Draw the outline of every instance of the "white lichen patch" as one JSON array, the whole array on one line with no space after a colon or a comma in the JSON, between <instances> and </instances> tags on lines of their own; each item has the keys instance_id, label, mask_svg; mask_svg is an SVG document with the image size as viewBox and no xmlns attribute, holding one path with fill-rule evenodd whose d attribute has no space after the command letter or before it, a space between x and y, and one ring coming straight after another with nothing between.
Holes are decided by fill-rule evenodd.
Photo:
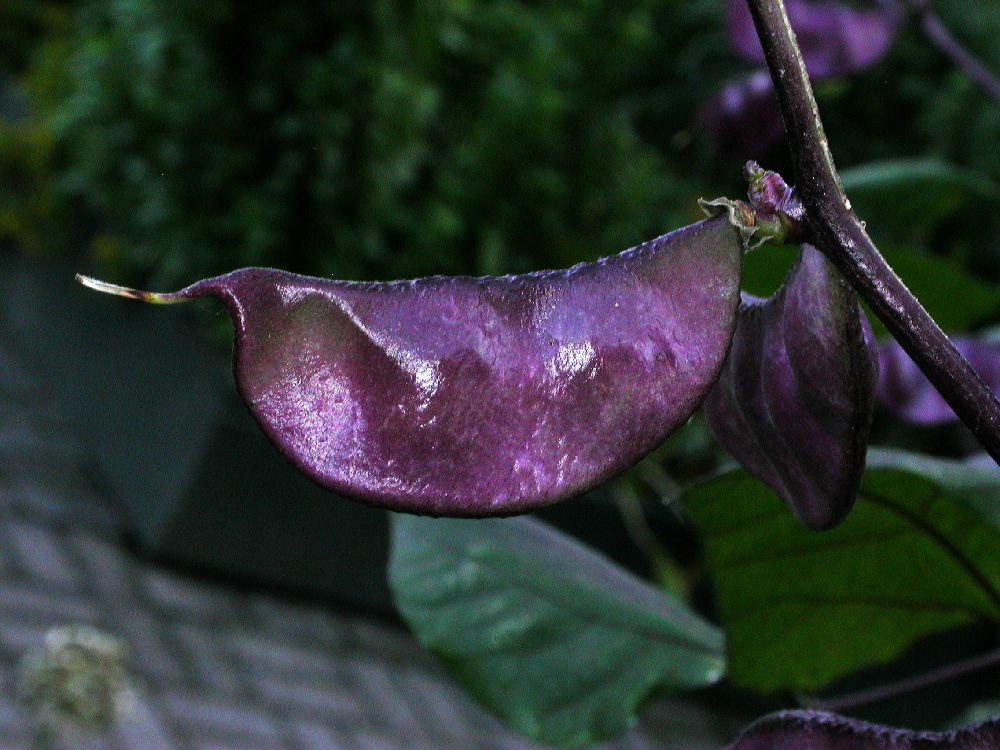
<instances>
[{"instance_id":1,"label":"white lichen patch","mask_svg":"<svg viewBox=\"0 0 1000 750\"><path fill-rule=\"evenodd\" d=\"M49 630L41 645L27 653L20 662L17 683L18 696L30 715L39 737L68 738L103 734L111 729L131 712L135 702L134 694L128 683L126 665L127 646L122 640L86 625L72 625Z\"/></svg>"}]
</instances>

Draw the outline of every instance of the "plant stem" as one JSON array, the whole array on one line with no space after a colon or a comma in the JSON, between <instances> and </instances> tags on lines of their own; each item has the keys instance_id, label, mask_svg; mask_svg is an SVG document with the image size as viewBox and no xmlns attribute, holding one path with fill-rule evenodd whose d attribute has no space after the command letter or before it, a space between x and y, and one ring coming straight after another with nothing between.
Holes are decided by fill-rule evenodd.
<instances>
[{"instance_id":1,"label":"plant stem","mask_svg":"<svg viewBox=\"0 0 1000 750\"><path fill-rule=\"evenodd\" d=\"M635 491L623 482L617 482L612 489L612 494L626 530L630 538L646 559L655 581L672 592L686 595L683 577L678 572L672 561L672 557L649 524Z\"/></svg>"},{"instance_id":2,"label":"plant stem","mask_svg":"<svg viewBox=\"0 0 1000 750\"><path fill-rule=\"evenodd\" d=\"M852 211L835 168L806 69L782 0L748 0L779 100L795 172L795 184L806 211L806 224L810 239L834 263L916 363L994 460L1000 463L1000 403L883 258Z\"/></svg>"},{"instance_id":3,"label":"plant stem","mask_svg":"<svg viewBox=\"0 0 1000 750\"><path fill-rule=\"evenodd\" d=\"M917 15L924 33L937 49L950 59L954 64L960 68L988 95L998 104L1000 104L1000 80L953 36L935 12L930 0L909 0L908 7Z\"/></svg>"},{"instance_id":4,"label":"plant stem","mask_svg":"<svg viewBox=\"0 0 1000 750\"><path fill-rule=\"evenodd\" d=\"M938 683L950 680L1000 664L1000 648L992 651L921 674L869 689L825 699L809 699L805 702L809 708L834 712L841 712L926 688Z\"/></svg>"}]
</instances>

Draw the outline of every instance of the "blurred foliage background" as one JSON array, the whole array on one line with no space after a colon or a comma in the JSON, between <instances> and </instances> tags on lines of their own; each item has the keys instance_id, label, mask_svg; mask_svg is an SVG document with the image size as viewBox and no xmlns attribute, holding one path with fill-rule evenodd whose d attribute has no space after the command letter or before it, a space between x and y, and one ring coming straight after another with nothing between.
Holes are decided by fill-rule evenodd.
<instances>
[{"instance_id":1,"label":"blurred foliage background","mask_svg":"<svg viewBox=\"0 0 1000 750\"><path fill-rule=\"evenodd\" d=\"M51 195L46 205L7 219L35 248L64 244L52 225L93 228L89 249L97 261L119 263L132 276L167 285L249 264L278 265L303 272L362 278L444 273L494 273L565 264L615 250L689 219L701 181L668 164L687 161L669 142L690 123L705 62L717 57L708 46L683 41L720 33L713 4L587 3L569 9L562 3L389 2L312 4L140 1L21 7L12 19L26 29L9 61L25 83L37 120L21 137L39 153L8 156L23 183ZM681 69L663 50L682 50ZM690 79L684 87L671 84L678 75ZM639 132L648 111L648 137ZM42 211L47 231L37 226Z\"/></svg>"},{"instance_id":2,"label":"blurred foliage background","mask_svg":"<svg viewBox=\"0 0 1000 750\"><path fill-rule=\"evenodd\" d=\"M26 95L32 117L2 125L0 171L5 186L0 231L35 252L63 252L83 244L95 265L121 280L167 287L244 265L261 264L344 278L385 278L440 273L502 273L569 264L614 252L693 220L698 196L741 195L740 163L749 155L778 170L788 167L783 145L746 155L713 140L698 114L719 87L750 69L728 47L721 0L590 0L581 3L453 0L299 3L126 0L9 1L0 9L0 65ZM840 168L893 158L935 158L975 172L988 194L1000 179L999 110L913 28L905 27L886 60L863 74L823 83L817 92ZM895 195L873 196L864 215L877 239L942 257L989 278L1000 273L996 194L966 202L950 183L945 195L929 194L935 215L914 223ZM1000 11L992 3L938 2L953 32L984 60L1000 60Z\"/></svg>"}]
</instances>

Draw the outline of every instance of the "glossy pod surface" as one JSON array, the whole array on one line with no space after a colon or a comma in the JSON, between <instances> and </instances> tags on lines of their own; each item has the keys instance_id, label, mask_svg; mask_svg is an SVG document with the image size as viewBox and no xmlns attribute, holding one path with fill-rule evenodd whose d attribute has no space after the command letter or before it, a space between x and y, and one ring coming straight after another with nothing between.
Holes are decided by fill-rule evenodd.
<instances>
[{"instance_id":1,"label":"glossy pod surface","mask_svg":"<svg viewBox=\"0 0 1000 750\"><path fill-rule=\"evenodd\" d=\"M854 505L861 481L877 383L878 361L871 330L852 290L818 249L804 244L800 258L776 295L766 300L744 294L731 352L720 380L705 403L707 422L720 443L747 469L778 493L803 523L813 529L828 529L843 520Z\"/></svg>"},{"instance_id":2,"label":"glossy pod surface","mask_svg":"<svg viewBox=\"0 0 1000 750\"><path fill-rule=\"evenodd\" d=\"M239 390L265 433L289 460L321 485L359 500L399 510L437 515L478 516L509 514L552 503L588 489L632 465L690 417L718 375L730 345L739 299L742 251L737 231L723 219L712 219L674 232L616 256L565 270L495 278L441 277L381 283L331 281L252 267L200 282L174 294L126 293L149 301L170 302L212 294L222 300L233 317L235 329L235 372Z\"/></svg>"}]
</instances>

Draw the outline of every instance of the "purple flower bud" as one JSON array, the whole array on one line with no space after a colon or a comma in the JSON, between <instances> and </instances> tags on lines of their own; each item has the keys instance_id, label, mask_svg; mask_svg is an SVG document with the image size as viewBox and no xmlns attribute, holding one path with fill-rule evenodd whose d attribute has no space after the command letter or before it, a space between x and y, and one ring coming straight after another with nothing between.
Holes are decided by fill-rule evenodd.
<instances>
[{"instance_id":1,"label":"purple flower bud","mask_svg":"<svg viewBox=\"0 0 1000 750\"><path fill-rule=\"evenodd\" d=\"M843 520L855 502L863 470L877 378L877 359L871 330L858 305L855 294L821 252L809 245L803 245L801 256L778 293L767 301L744 294L734 341L722 375L706 401L705 413L715 437L742 465L777 492L804 524L815 529L828 529Z\"/></svg>"},{"instance_id":2,"label":"purple flower bud","mask_svg":"<svg viewBox=\"0 0 1000 750\"><path fill-rule=\"evenodd\" d=\"M794 188L788 185L779 173L769 170L764 170L755 161L748 161L744 168L744 173L749 183L748 194L749 203L758 220L779 222L787 231L782 240L789 243L801 242L805 232L806 212Z\"/></svg>"},{"instance_id":3,"label":"purple flower bud","mask_svg":"<svg viewBox=\"0 0 1000 750\"><path fill-rule=\"evenodd\" d=\"M915 424L930 426L941 425L959 421L952 409L897 342L891 341L879 346L880 374L878 390L878 401L897 417ZM954 341L956 347L993 391L1000 394L1000 344L972 338L961 338Z\"/></svg>"},{"instance_id":4,"label":"purple flower bud","mask_svg":"<svg viewBox=\"0 0 1000 750\"><path fill-rule=\"evenodd\" d=\"M891 8L879 7L862 10L831 0L816 2L805 0L786 0L787 11L809 73L814 78L828 78L859 72L879 62L885 55L894 41L900 18L899 13ZM762 65L766 61L752 21L747 0L730 0L727 9L727 28L732 47L747 61Z\"/></svg>"}]
</instances>

